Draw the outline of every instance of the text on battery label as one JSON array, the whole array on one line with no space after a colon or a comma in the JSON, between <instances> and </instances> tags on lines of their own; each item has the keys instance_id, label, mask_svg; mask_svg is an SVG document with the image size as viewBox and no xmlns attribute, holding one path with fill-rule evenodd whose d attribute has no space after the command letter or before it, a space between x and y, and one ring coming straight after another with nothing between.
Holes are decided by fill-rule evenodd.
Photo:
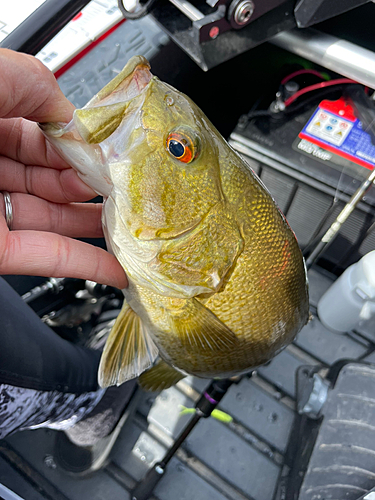
<instances>
[{"instance_id":1,"label":"text on battery label","mask_svg":"<svg viewBox=\"0 0 375 500\"><path fill-rule=\"evenodd\" d=\"M298 149L299 149L320 159L326 161L332 158L332 154L309 142L303 139L298 143Z\"/></svg>"}]
</instances>

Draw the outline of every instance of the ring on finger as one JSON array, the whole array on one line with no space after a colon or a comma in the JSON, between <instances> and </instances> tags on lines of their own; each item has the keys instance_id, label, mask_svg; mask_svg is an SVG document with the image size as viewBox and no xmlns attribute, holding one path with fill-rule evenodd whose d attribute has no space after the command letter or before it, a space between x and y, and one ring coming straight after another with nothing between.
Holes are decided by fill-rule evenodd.
<instances>
[{"instance_id":1,"label":"ring on finger","mask_svg":"<svg viewBox=\"0 0 375 500\"><path fill-rule=\"evenodd\" d=\"M13 209L11 201L10 193L6 191L2 191L3 197L4 197L5 211L5 218L7 226L10 231L12 230L13 222Z\"/></svg>"}]
</instances>

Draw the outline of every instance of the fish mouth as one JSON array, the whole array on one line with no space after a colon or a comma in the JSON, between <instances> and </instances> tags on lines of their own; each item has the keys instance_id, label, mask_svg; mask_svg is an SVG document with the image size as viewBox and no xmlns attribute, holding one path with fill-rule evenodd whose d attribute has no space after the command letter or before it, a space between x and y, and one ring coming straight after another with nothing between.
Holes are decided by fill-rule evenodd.
<instances>
[{"instance_id":1,"label":"fish mouth","mask_svg":"<svg viewBox=\"0 0 375 500\"><path fill-rule=\"evenodd\" d=\"M133 56L128 62L122 71L100 91L81 109L74 110L73 121L77 131L83 140L89 144L97 144L102 142L113 134L114 131L121 125L128 114L134 112L134 103L142 102L142 95L153 77L150 71L150 66L147 60L141 56Z\"/></svg>"},{"instance_id":2,"label":"fish mouth","mask_svg":"<svg viewBox=\"0 0 375 500\"><path fill-rule=\"evenodd\" d=\"M149 83L153 76L150 71L150 65L146 58L142 56L133 56L127 63L120 73L113 79L88 102L84 107L94 107L120 103L131 100L138 96Z\"/></svg>"},{"instance_id":3,"label":"fish mouth","mask_svg":"<svg viewBox=\"0 0 375 500\"><path fill-rule=\"evenodd\" d=\"M141 95L143 90L148 86L153 77L150 71L150 65L146 58L142 56L133 56L118 75L114 78L102 89L83 107L74 111L73 120L67 124L59 122L57 123L39 123L39 127L50 137L57 139L68 134L72 134L74 139L79 140L79 136L84 140L87 144L96 144L109 137L120 124L126 113L132 101ZM76 134L75 128L79 135Z\"/></svg>"}]
</instances>

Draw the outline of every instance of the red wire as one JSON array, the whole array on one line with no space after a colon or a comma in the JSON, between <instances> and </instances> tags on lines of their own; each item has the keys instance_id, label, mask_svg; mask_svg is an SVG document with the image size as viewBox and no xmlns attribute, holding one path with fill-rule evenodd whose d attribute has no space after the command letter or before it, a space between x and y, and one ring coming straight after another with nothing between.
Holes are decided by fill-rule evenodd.
<instances>
[{"instance_id":1,"label":"red wire","mask_svg":"<svg viewBox=\"0 0 375 500\"><path fill-rule=\"evenodd\" d=\"M285 101L285 107L287 107L302 95L311 91L330 86L342 84L355 84L359 83L350 79L345 78L342 78L323 82L306 87L298 91L290 97Z\"/></svg>"},{"instance_id":2,"label":"red wire","mask_svg":"<svg viewBox=\"0 0 375 500\"><path fill-rule=\"evenodd\" d=\"M284 77L281 83L283 85L289 81L291 79L302 74L312 74L316 76L325 80L325 77L318 71L311 69L303 69L294 72Z\"/></svg>"}]
</instances>

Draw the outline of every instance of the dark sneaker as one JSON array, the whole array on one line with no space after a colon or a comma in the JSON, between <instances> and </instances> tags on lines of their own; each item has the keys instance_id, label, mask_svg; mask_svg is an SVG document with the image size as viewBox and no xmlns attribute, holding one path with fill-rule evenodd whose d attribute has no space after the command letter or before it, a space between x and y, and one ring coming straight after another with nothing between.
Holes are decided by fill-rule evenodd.
<instances>
[{"instance_id":1,"label":"dark sneaker","mask_svg":"<svg viewBox=\"0 0 375 500\"><path fill-rule=\"evenodd\" d=\"M132 380L118 387L111 387L107 389L102 399L90 414L71 428L63 432L59 432L56 437L54 457L57 464L66 471L75 475L85 475L93 472L104 466L111 450L124 424L134 412L138 404L140 393L136 380Z\"/></svg>"}]
</instances>

